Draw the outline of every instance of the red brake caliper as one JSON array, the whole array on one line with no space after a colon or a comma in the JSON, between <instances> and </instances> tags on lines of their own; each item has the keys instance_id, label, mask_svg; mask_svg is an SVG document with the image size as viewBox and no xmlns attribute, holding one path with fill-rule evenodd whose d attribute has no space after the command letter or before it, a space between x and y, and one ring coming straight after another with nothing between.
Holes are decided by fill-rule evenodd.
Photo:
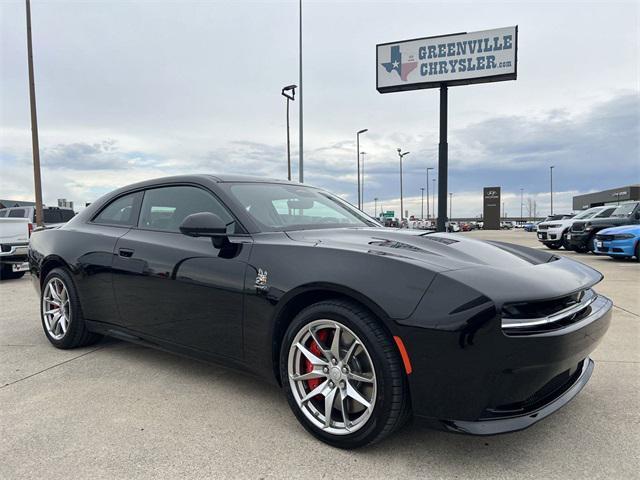
<instances>
[{"instance_id":1,"label":"red brake caliper","mask_svg":"<svg viewBox=\"0 0 640 480\"><path fill-rule=\"evenodd\" d=\"M319 358L323 358L324 356L319 345L311 337L307 346L311 352ZM307 380L308 387L310 391L317 387L321 383L321 379L317 378ZM328 330L321 330L316 332L316 336L319 341L324 342L327 340L328 334ZM303 362L304 372L307 373L313 371L313 365L308 359L304 358Z\"/></svg>"}]
</instances>

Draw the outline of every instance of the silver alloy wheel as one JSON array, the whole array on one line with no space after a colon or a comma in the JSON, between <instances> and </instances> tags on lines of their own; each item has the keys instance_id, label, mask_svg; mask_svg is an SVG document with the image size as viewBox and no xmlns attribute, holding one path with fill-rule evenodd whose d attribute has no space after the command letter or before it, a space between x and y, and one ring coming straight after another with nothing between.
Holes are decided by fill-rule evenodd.
<instances>
[{"instance_id":1,"label":"silver alloy wheel","mask_svg":"<svg viewBox=\"0 0 640 480\"><path fill-rule=\"evenodd\" d=\"M288 356L288 367L289 383L294 397L303 414L317 427L333 435L345 435L353 433L364 426L374 410L377 384L375 370L372 360L365 346L355 333L340 323L333 320L321 319L309 323L297 333L292 342Z\"/></svg>"},{"instance_id":2,"label":"silver alloy wheel","mask_svg":"<svg viewBox=\"0 0 640 480\"><path fill-rule=\"evenodd\" d=\"M65 335L69 327L71 314L68 291L63 281L60 278L54 277L46 284L42 298L42 313L45 326L50 336L56 340L61 340Z\"/></svg>"}]
</instances>

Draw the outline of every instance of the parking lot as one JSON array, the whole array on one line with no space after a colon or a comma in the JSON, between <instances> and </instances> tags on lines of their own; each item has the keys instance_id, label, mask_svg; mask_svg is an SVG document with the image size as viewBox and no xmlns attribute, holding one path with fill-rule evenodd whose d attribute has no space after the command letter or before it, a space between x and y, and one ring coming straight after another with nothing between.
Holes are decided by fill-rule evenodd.
<instances>
[{"instance_id":1,"label":"parking lot","mask_svg":"<svg viewBox=\"0 0 640 480\"><path fill-rule=\"evenodd\" d=\"M89 348L66 351L54 349L42 333L38 312L38 301L28 277L0 284L0 479L27 478L325 478L639 478L640 439L640 263L562 251L557 252L598 268L606 277L597 290L615 300L614 318L606 338L592 356L597 364L592 379L580 395L566 407L525 431L494 437L472 437L434 431L412 424L381 444L355 451L339 451L312 439L296 421L279 389L241 373L120 341L106 340ZM479 231L459 234L508 241L543 249L534 234L516 230L491 232Z\"/></svg>"}]
</instances>

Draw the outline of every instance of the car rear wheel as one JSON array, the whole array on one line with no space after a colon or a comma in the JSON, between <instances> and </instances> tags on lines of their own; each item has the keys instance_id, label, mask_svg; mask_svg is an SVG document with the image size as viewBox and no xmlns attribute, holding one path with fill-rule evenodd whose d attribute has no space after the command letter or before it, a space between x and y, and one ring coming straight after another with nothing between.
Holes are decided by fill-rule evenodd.
<instances>
[{"instance_id":1,"label":"car rear wheel","mask_svg":"<svg viewBox=\"0 0 640 480\"><path fill-rule=\"evenodd\" d=\"M296 316L284 336L280 358L280 371L283 389L293 412L305 428L317 438L333 446L348 449L360 447L380 440L399 428L406 422L410 413L409 396L406 377L398 350L390 336L383 330L375 317L365 309L349 301L335 300L319 302L305 309Z\"/></svg>"},{"instance_id":2,"label":"car rear wheel","mask_svg":"<svg viewBox=\"0 0 640 480\"><path fill-rule=\"evenodd\" d=\"M75 286L70 274L65 269L55 268L46 276L41 293L41 318L44 332L50 342L56 347L62 349L67 349L90 345L99 340L102 336L89 331L86 326Z\"/></svg>"}]
</instances>

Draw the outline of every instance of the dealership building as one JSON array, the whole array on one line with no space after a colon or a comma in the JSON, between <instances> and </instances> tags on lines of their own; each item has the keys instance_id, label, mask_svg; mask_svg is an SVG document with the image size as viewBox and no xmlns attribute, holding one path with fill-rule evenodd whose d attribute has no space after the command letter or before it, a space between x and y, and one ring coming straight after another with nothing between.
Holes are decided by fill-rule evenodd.
<instances>
[{"instance_id":1,"label":"dealership building","mask_svg":"<svg viewBox=\"0 0 640 480\"><path fill-rule=\"evenodd\" d=\"M582 210L596 206L613 205L628 201L636 201L640 200L640 185L636 184L618 188L596 192L575 196L573 198L573 210Z\"/></svg>"}]
</instances>

